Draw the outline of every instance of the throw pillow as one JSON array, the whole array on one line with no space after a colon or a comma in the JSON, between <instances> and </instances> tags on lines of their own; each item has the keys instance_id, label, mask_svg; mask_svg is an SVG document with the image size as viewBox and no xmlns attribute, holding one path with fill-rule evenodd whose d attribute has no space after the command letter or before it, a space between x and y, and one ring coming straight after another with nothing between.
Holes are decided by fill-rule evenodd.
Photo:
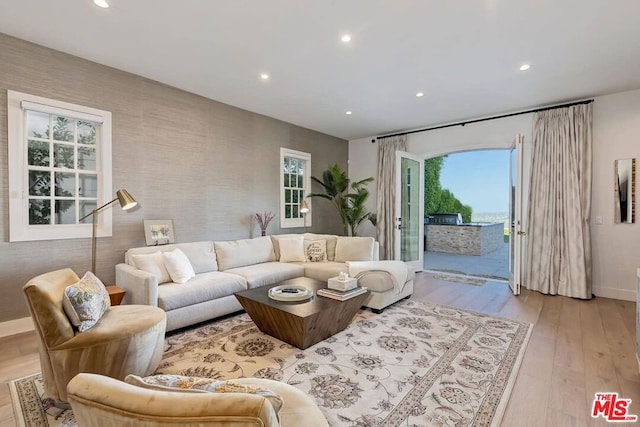
<instances>
[{"instance_id":1,"label":"throw pillow","mask_svg":"<svg viewBox=\"0 0 640 427\"><path fill-rule=\"evenodd\" d=\"M171 278L164 264L164 258L161 251L157 251L150 254L138 254L132 255L133 260L137 268L153 275L157 278L159 284L162 283L170 282Z\"/></svg>"},{"instance_id":2,"label":"throw pillow","mask_svg":"<svg viewBox=\"0 0 640 427\"><path fill-rule=\"evenodd\" d=\"M180 248L176 248L175 250L163 253L164 260L164 264L173 282L178 283L184 283L186 282L195 276L194 270L188 258Z\"/></svg>"},{"instance_id":3,"label":"throw pillow","mask_svg":"<svg viewBox=\"0 0 640 427\"><path fill-rule=\"evenodd\" d=\"M280 257L280 262L304 262L305 258L303 242L303 236L298 236L296 237L279 239Z\"/></svg>"},{"instance_id":4,"label":"throw pillow","mask_svg":"<svg viewBox=\"0 0 640 427\"><path fill-rule=\"evenodd\" d=\"M271 390L251 385L230 380L228 381L222 381L209 378L205 378L176 375L154 375L143 378L132 374L126 376L124 381L130 384L149 389L163 391L171 391L205 393L207 392L214 393L239 393L256 394L262 396L268 400L277 414L278 414L283 404L282 397Z\"/></svg>"},{"instance_id":5,"label":"throw pillow","mask_svg":"<svg viewBox=\"0 0 640 427\"><path fill-rule=\"evenodd\" d=\"M335 261L335 249L337 241L337 236L335 235L322 234L308 233L304 233L304 238L308 240L317 240L322 239L326 241L327 257L327 261Z\"/></svg>"},{"instance_id":6,"label":"throw pillow","mask_svg":"<svg viewBox=\"0 0 640 427\"><path fill-rule=\"evenodd\" d=\"M102 282L92 272L88 272L76 283L65 288L62 303L65 312L70 321L80 332L84 332L94 326L100 319L110 306L110 301L108 292Z\"/></svg>"},{"instance_id":7,"label":"throw pillow","mask_svg":"<svg viewBox=\"0 0 640 427\"><path fill-rule=\"evenodd\" d=\"M370 237L338 237L337 240L335 254L335 262L358 261L373 261L374 238Z\"/></svg>"},{"instance_id":8,"label":"throw pillow","mask_svg":"<svg viewBox=\"0 0 640 427\"><path fill-rule=\"evenodd\" d=\"M292 238L297 237L301 234L287 234L273 235L274 234L270 235L271 238L276 260L280 260L279 241L280 239L287 238Z\"/></svg>"},{"instance_id":9,"label":"throw pillow","mask_svg":"<svg viewBox=\"0 0 640 427\"><path fill-rule=\"evenodd\" d=\"M322 239L317 240L304 240L304 247L305 261L310 262L327 262L327 255L326 240Z\"/></svg>"}]
</instances>

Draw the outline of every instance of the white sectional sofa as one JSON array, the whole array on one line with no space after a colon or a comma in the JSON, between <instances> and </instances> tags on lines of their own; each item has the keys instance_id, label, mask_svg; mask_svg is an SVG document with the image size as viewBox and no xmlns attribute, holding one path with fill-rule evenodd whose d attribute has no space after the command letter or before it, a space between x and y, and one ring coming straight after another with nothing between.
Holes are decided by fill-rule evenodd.
<instances>
[{"instance_id":1,"label":"white sectional sofa","mask_svg":"<svg viewBox=\"0 0 640 427\"><path fill-rule=\"evenodd\" d=\"M278 283L285 280L304 276L324 281L343 272L359 278L359 285L368 287L372 294L364 305L376 311L412 294L414 273L399 261L378 261L378 243L368 237L346 237L306 233L278 235L231 241L205 241L135 248L129 249L125 254L125 262L116 266L116 284L126 290L124 304L144 304L161 307L167 314L167 332L241 310L243 309L233 294L239 291ZM187 258L193 274L179 279L180 283L174 282L163 264L167 252L174 254L178 248Z\"/></svg>"}]
</instances>

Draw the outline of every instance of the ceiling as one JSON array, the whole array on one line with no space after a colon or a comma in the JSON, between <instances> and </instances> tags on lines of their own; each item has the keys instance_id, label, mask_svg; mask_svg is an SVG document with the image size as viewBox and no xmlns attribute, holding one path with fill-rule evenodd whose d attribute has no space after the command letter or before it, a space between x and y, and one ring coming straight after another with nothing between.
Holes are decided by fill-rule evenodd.
<instances>
[{"instance_id":1,"label":"ceiling","mask_svg":"<svg viewBox=\"0 0 640 427\"><path fill-rule=\"evenodd\" d=\"M12 0L0 5L0 32L136 74L228 104L345 139L351 139L493 115L640 88L640 1L636 0L170 0L108 0L111 8L101 10L90 0ZM343 43L340 36L351 33L351 43ZM518 71L523 62L532 65L527 72ZM261 80L260 73L269 73L269 80Z\"/></svg>"}]
</instances>

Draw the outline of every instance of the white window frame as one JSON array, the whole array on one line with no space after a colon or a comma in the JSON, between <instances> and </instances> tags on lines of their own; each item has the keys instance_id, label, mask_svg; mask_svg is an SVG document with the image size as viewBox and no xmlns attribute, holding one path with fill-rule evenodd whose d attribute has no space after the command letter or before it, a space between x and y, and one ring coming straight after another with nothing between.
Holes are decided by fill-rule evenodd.
<instances>
[{"instance_id":1,"label":"white window frame","mask_svg":"<svg viewBox=\"0 0 640 427\"><path fill-rule=\"evenodd\" d=\"M280 166L279 170L280 182L280 228L308 227L312 225L312 217L311 198L304 199L309 207L309 212L300 218L285 218L285 192L284 177L285 157L294 158L304 162L303 185L304 194L307 195L310 193L311 185L311 154L282 147L280 149Z\"/></svg>"},{"instance_id":2,"label":"white window frame","mask_svg":"<svg viewBox=\"0 0 640 427\"><path fill-rule=\"evenodd\" d=\"M56 114L81 120L101 123L100 130L97 134L96 147L97 195L97 207L112 200L112 145L111 112L9 90L7 94L8 124L8 149L10 242L80 238L92 237L91 220L81 224L29 225L29 204L27 152L28 147L25 110L38 111L49 114ZM111 209L106 209L98 215L97 237L112 236L112 216Z\"/></svg>"}]
</instances>

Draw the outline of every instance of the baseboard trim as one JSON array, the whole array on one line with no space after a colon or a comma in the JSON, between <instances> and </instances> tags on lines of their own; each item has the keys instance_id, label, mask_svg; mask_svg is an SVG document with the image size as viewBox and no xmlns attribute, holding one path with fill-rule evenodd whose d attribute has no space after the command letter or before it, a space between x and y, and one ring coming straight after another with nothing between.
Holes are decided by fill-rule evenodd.
<instances>
[{"instance_id":1,"label":"baseboard trim","mask_svg":"<svg viewBox=\"0 0 640 427\"><path fill-rule=\"evenodd\" d=\"M34 330L34 326L31 317L27 317L4 322L0 322L0 338Z\"/></svg>"},{"instance_id":2,"label":"baseboard trim","mask_svg":"<svg viewBox=\"0 0 640 427\"><path fill-rule=\"evenodd\" d=\"M602 297L621 300L631 301L636 302L636 290L631 290L615 288L595 288L595 286L592 291L594 295L598 297Z\"/></svg>"}]
</instances>

